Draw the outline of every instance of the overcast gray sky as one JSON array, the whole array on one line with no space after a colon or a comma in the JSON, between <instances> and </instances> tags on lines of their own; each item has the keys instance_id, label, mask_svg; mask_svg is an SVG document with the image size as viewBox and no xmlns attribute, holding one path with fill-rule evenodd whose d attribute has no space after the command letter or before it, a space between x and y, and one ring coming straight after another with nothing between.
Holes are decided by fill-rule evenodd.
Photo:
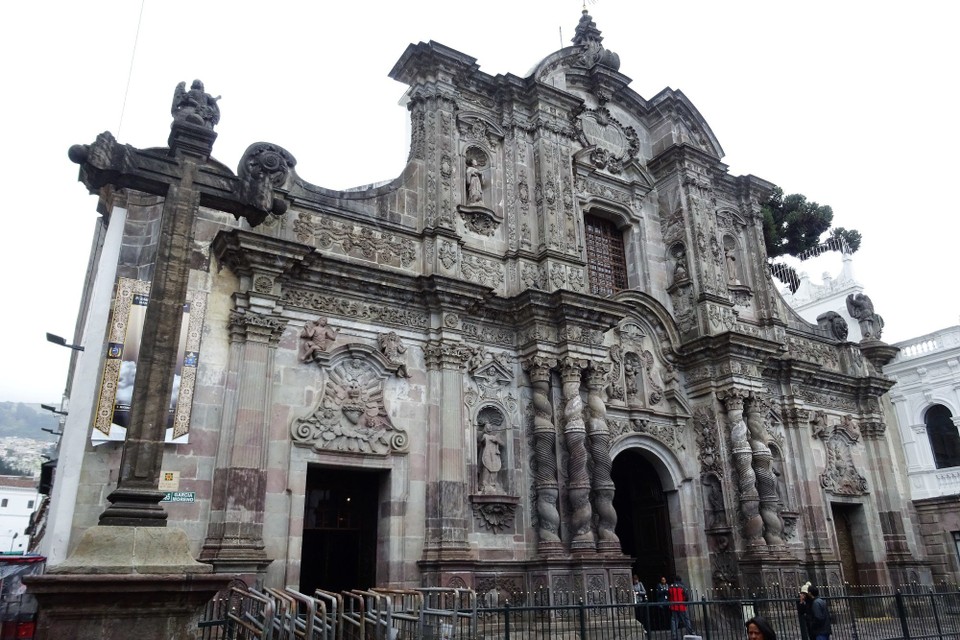
<instances>
[{"instance_id":1,"label":"overcast gray sky","mask_svg":"<svg viewBox=\"0 0 960 640\"><path fill-rule=\"evenodd\" d=\"M525 75L537 61L569 42L583 7L577 0L351 2L146 0L137 36L141 5L137 0L42 1L3 3L0 13L0 52L5 63L3 185L7 200L0 264L7 312L2 315L0 400L57 401L64 387L68 352L44 341L45 331L72 336L97 200L85 192L65 151L74 143L90 143L104 129L137 147L166 146L174 85L200 77L213 95L222 95L215 158L234 168L250 142L277 142L296 156L301 178L329 188L347 188L398 176L407 156L407 112L397 104L405 87L386 76L409 43L434 40L474 57L485 73ZM860 0L795 2L690 0L664 3L604 0L586 5L636 92L648 99L667 86L684 91L721 141L732 174L753 174L834 208L836 225L859 229L865 240L855 259L855 272L886 322L884 340L894 342L960 323L957 181L960 126L957 119L960 49L956 3L922 0L909 4Z\"/></svg>"}]
</instances>

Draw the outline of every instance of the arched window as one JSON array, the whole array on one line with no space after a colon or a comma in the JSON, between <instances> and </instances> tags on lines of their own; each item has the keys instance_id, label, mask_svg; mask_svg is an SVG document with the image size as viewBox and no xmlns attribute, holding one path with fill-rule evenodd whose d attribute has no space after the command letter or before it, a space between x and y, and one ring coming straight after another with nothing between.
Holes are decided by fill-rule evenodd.
<instances>
[{"instance_id":1,"label":"arched window","mask_svg":"<svg viewBox=\"0 0 960 640\"><path fill-rule=\"evenodd\" d=\"M598 217L587 215L584 219L587 263L590 288L591 293L604 296L610 296L628 287L626 264L623 236L614 223Z\"/></svg>"},{"instance_id":2,"label":"arched window","mask_svg":"<svg viewBox=\"0 0 960 640\"><path fill-rule=\"evenodd\" d=\"M960 435L956 426L953 422L951 412L947 407L938 404L931 407L927 410L924 417L927 433L933 453L936 467L941 468L960 466Z\"/></svg>"}]
</instances>

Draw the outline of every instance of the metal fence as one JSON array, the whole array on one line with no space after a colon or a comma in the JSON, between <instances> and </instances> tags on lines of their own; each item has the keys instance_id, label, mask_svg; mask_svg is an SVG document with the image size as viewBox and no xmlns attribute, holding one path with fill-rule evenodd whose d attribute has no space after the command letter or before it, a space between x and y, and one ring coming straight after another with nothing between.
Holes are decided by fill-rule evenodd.
<instances>
[{"instance_id":1,"label":"metal fence","mask_svg":"<svg viewBox=\"0 0 960 640\"><path fill-rule=\"evenodd\" d=\"M475 594L471 590L438 589L347 591L340 594L319 591L310 598L294 592L234 590L211 602L200 630L202 640L223 640L321 638L328 640L526 640L538 639L585 640L672 640L671 613L668 603L633 602L633 592L553 593L546 591L506 594L498 592ZM847 587L821 590L832 618L832 640L915 640L939 638L960 640L960 589L912 586L898 591L880 587ZM799 597L776 588L758 592L727 590L697 594L686 604L692 628L679 630L710 640L742 640L746 637L744 621L760 614L770 621L780 640L807 639L797 608Z\"/></svg>"}]
</instances>

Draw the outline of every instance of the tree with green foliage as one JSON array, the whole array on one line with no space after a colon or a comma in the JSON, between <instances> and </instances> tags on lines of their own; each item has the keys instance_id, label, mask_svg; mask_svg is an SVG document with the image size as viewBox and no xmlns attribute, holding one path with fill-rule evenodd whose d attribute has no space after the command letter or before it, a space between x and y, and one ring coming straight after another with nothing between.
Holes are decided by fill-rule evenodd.
<instances>
[{"instance_id":1,"label":"tree with green foliage","mask_svg":"<svg viewBox=\"0 0 960 640\"><path fill-rule=\"evenodd\" d=\"M776 187L768 201L762 207L764 237L768 258L772 260L783 255L789 255L803 259L831 250L855 252L859 249L863 237L858 231L841 227L831 228L834 214L831 207L810 201L802 194L792 194L784 196L782 189ZM800 280L793 268L785 264L773 262L772 267L773 274L786 284L795 292ZM826 240L820 240L829 229L830 233Z\"/></svg>"}]
</instances>

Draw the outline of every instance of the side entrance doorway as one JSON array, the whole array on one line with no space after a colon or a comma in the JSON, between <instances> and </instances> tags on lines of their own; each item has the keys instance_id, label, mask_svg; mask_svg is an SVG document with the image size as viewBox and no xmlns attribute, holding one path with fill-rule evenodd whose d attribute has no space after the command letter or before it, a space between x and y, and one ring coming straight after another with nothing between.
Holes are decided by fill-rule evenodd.
<instances>
[{"instance_id":1,"label":"side entrance doorway","mask_svg":"<svg viewBox=\"0 0 960 640\"><path fill-rule=\"evenodd\" d=\"M671 582L675 569L668 504L659 475L651 462L637 449L629 449L617 455L613 462L612 476L616 489L614 503L618 518L616 530L623 553L636 559L632 568L648 591L648 597L652 597L656 585L664 575Z\"/></svg>"},{"instance_id":2,"label":"side entrance doorway","mask_svg":"<svg viewBox=\"0 0 960 640\"><path fill-rule=\"evenodd\" d=\"M365 589L376 586L377 534L378 507L380 500L380 488L387 472L327 468L311 464L308 470L305 497L303 540L299 588L302 593L312 593L317 588L333 591L361 588Z\"/></svg>"}]
</instances>

